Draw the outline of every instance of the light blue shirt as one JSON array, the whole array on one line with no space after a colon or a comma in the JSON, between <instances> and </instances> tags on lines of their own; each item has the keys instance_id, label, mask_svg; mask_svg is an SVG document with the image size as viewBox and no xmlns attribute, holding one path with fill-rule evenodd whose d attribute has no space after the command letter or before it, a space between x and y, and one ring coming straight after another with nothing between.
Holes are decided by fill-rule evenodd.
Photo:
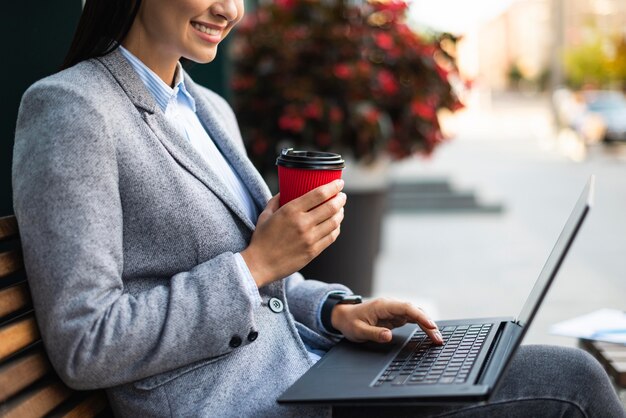
<instances>
[{"instance_id":1,"label":"light blue shirt","mask_svg":"<svg viewBox=\"0 0 626 418\"><path fill-rule=\"evenodd\" d=\"M182 136L188 140L222 181L243 209L250 220L255 224L259 213L249 192L245 185L212 140L196 113L196 103L185 87L184 76L180 63L178 63L173 88L168 85L140 60L121 45L119 47L121 52L131 65L148 90L154 97L156 102L168 121L173 125ZM260 306L261 298L256 283L240 253L236 253L235 257L246 287L254 301ZM319 360L322 353L307 346L310 358L314 361ZM318 321L321 325L321 312L318 312Z\"/></svg>"}]
</instances>

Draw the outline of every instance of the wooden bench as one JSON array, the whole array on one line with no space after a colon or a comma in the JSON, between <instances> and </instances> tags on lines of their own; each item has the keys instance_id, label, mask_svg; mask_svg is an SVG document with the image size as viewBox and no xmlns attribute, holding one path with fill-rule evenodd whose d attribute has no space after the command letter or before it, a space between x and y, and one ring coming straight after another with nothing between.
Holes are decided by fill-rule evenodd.
<instances>
[{"instance_id":1,"label":"wooden bench","mask_svg":"<svg viewBox=\"0 0 626 418\"><path fill-rule=\"evenodd\" d=\"M52 368L42 344L31 301L30 294L23 266L17 223L14 216L0 218L0 418L23 418L49 416L62 417L105 417L112 416L104 391L78 391L68 388L60 379Z\"/></svg>"},{"instance_id":2,"label":"wooden bench","mask_svg":"<svg viewBox=\"0 0 626 418\"><path fill-rule=\"evenodd\" d=\"M600 362L607 372L613 379L616 386L622 390L626 390L626 345L604 342L580 339L579 346L590 353Z\"/></svg>"}]
</instances>

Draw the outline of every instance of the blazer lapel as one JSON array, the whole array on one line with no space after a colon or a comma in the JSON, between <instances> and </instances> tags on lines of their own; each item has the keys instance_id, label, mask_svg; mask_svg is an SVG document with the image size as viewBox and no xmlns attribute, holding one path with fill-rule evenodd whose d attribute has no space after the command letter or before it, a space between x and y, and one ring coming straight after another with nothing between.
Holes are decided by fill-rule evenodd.
<instances>
[{"instance_id":1,"label":"blazer lapel","mask_svg":"<svg viewBox=\"0 0 626 418\"><path fill-rule=\"evenodd\" d=\"M245 149L241 142L237 142L233 139L241 140L239 132L229 132L225 122L230 115L223 114L223 110L215 103L207 98L207 94L185 73L185 84L188 90L196 101L196 110L198 116L208 130L211 137L227 160L235 170L250 192L258 208L262 210L271 196L269 189L263 178L247 156Z\"/></svg>"},{"instance_id":2,"label":"blazer lapel","mask_svg":"<svg viewBox=\"0 0 626 418\"><path fill-rule=\"evenodd\" d=\"M134 70L119 51L115 50L111 53L98 59L111 73L136 107L142 111L142 117L158 139L177 162L205 185L249 228L254 230L255 224L247 217L223 182L187 140L180 135L172 125L168 122L156 103L153 97L136 74Z\"/></svg>"}]
</instances>

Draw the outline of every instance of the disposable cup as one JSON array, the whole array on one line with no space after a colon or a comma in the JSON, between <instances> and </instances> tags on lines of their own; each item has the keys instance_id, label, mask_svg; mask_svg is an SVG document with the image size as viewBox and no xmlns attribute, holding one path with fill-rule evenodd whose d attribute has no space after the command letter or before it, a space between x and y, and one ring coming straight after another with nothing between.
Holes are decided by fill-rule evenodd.
<instances>
[{"instance_id":1,"label":"disposable cup","mask_svg":"<svg viewBox=\"0 0 626 418\"><path fill-rule=\"evenodd\" d=\"M345 163L341 155L333 153L313 151L294 150L293 148L287 148L282 150L276 161L278 168L280 199L281 206L320 186L341 178Z\"/></svg>"}]
</instances>

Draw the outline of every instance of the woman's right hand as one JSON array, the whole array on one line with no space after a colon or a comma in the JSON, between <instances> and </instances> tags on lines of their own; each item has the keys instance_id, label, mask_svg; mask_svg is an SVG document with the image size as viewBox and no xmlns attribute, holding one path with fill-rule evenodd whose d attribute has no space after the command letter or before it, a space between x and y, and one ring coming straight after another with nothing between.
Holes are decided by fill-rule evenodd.
<instances>
[{"instance_id":1,"label":"woman's right hand","mask_svg":"<svg viewBox=\"0 0 626 418\"><path fill-rule=\"evenodd\" d=\"M340 225L344 215L344 206L346 202L346 195L341 192L344 184L343 180L336 180L328 184L319 187L280 207L279 202L279 195L274 196L260 215L249 245L241 254L259 288L279 279L283 278L301 269L335 241L340 232Z\"/></svg>"}]
</instances>

